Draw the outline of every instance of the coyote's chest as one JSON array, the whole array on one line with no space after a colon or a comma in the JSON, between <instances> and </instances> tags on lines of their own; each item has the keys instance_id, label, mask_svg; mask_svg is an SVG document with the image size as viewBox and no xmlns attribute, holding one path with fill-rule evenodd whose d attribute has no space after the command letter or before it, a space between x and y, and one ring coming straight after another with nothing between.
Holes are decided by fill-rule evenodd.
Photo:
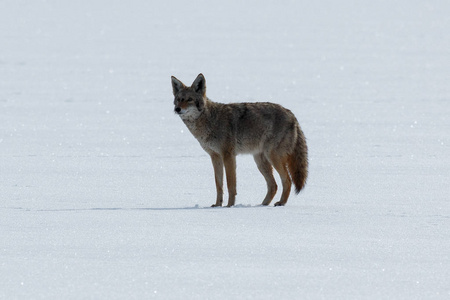
<instances>
[{"instance_id":1,"label":"coyote's chest","mask_svg":"<svg viewBox=\"0 0 450 300\"><path fill-rule=\"evenodd\" d=\"M196 120L183 120L189 130L192 134L199 142L203 149L208 152L212 151L216 152L220 152L223 150L224 144L229 144L228 137L222 133L223 129L215 128L214 124L209 123L207 119L203 120L198 119Z\"/></svg>"}]
</instances>

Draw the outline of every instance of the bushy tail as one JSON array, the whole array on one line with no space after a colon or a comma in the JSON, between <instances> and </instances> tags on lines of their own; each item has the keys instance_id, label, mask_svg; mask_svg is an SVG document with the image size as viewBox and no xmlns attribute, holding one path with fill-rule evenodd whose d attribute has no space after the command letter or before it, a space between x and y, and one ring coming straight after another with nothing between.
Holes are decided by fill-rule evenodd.
<instances>
[{"instance_id":1,"label":"bushy tail","mask_svg":"<svg viewBox=\"0 0 450 300\"><path fill-rule=\"evenodd\" d=\"M297 138L295 146L293 153L289 156L288 163L288 168L293 182L295 186L295 191L297 195L305 185L308 174L308 157L307 153L308 151L305 137L300 127L297 127Z\"/></svg>"}]
</instances>

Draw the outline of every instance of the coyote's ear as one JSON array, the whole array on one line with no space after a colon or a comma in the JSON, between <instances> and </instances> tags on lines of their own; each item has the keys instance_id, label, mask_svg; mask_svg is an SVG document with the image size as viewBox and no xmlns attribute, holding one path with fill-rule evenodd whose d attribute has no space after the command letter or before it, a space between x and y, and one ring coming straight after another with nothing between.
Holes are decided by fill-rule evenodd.
<instances>
[{"instance_id":1,"label":"coyote's ear","mask_svg":"<svg viewBox=\"0 0 450 300\"><path fill-rule=\"evenodd\" d=\"M172 76L171 75L171 79L173 90L173 94L176 95L181 89L185 88L185 85L179 80L176 77Z\"/></svg>"},{"instance_id":2,"label":"coyote's ear","mask_svg":"<svg viewBox=\"0 0 450 300\"><path fill-rule=\"evenodd\" d=\"M203 96L205 96L206 92L206 81L203 75L203 74L200 73L194 81L191 86L191 87L195 92L199 93Z\"/></svg>"}]
</instances>

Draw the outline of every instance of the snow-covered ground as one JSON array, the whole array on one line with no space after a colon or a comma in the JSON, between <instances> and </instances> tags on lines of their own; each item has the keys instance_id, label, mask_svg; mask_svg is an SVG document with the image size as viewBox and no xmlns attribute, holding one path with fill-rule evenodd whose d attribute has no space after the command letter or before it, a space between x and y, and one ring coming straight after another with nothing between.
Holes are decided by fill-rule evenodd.
<instances>
[{"instance_id":1,"label":"snow-covered ground","mask_svg":"<svg viewBox=\"0 0 450 300\"><path fill-rule=\"evenodd\" d=\"M450 2L446 1L205 1L31 1L3 0L0 5L0 299L322 299L399 299L450 298ZM298 196L292 194L286 207L260 207L266 186L250 155L238 157L238 205L233 208L208 208L216 199L211 161L173 111L170 74L189 84L201 71L206 77L209 97L218 102L273 101L294 111L308 139L310 155L310 175L306 189Z\"/></svg>"}]
</instances>

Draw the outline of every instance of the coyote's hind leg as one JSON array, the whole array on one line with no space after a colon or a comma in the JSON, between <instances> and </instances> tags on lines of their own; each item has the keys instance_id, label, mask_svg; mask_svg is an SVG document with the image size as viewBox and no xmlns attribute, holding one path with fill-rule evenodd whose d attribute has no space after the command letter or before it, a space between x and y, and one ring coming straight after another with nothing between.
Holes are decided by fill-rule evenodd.
<instances>
[{"instance_id":1,"label":"coyote's hind leg","mask_svg":"<svg viewBox=\"0 0 450 300\"><path fill-rule=\"evenodd\" d=\"M287 164L284 160L274 153L272 153L270 159L271 157L271 162L279 174L282 182L283 190L280 200L280 201L275 203L275 206L284 206L288 200L291 188L292 182L289 175L287 168Z\"/></svg>"},{"instance_id":2,"label":"coyote's hind leg","mask_svg":"<svg viewBox=\"0 0 450 300\"><path fill-rule=\"evenodd\" d=\"M254 155L254 159L256 163L259 170L264 177L266 181L267 185L267 193L262 203L262 205L266 206L270 204L274 197L277 191L277 185L275 180L273 176L272 167L272 166L263 153L259 153Z\"/></svg>"}]
</instances>

